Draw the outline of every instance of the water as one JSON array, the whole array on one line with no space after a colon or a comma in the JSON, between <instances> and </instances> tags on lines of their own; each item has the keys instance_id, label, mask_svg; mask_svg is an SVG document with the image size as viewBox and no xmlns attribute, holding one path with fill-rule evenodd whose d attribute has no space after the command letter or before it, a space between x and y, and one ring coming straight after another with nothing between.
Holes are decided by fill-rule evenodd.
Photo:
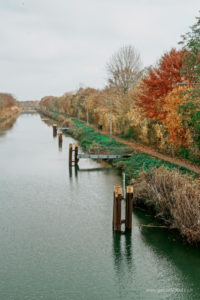
<instances>
[{"instance_id":1,"label":"water","mask_svg":"<svg viewBox=\"0 0 200 300\"><path fill-rule=\"evenodd\" d=\"M112 196L114 184L122 184L122 180L114 170L94 170L101 167L100 163L90 160L81 160L79 164L81 171L69 170L68 165L68 144L75 141L70 137L63 137L63 148L59 150L57 139L52 137L52 128L46 125L37 114L22 114L14 125L9 131L0 134L0 284L0 300L44 299L51 300L71 299L75 300L88 299L199 299L200 259L199 250L182 244L175 234L170 233L166 229L144 228L134 227L131 235L113 235L112 228ZM133 217L133 223L148 223L153 220L146 213L135 211Z\"/></svg>"}]
</instances>

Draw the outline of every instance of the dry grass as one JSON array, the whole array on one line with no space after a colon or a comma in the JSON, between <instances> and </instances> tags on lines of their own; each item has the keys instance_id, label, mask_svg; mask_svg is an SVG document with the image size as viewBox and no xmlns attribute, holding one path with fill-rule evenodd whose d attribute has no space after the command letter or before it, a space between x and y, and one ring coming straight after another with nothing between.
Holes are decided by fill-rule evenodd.
<instances>
[{"instance_id":1,"label":"dry grass","mask_svg":"<svg viewBox=\"0 0 200 300\"><path fill-rule=\"evenodd\" d=\"M182 235L186 237L187 241L192 242L200 242L200 180L193 177L192 175L182 174L175 170L170 171L163 167L147 172L141 173L139 179L133 180L134 192L134 200L137 205L142 205L144 204L154 208L157 213L157 217L162 218L165 222L179 230Z\"/></svg>"}]
</instances>

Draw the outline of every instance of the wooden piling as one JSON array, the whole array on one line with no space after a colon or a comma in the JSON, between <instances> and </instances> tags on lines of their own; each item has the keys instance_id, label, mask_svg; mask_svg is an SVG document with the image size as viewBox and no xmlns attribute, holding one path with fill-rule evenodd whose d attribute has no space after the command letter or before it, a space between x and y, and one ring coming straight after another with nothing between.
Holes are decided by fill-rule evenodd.
<instances>
[{"instance_id":1,"label":"wooden piling","mask_svg":"<svg viewBox=\"0 0 200 300\"><path fill-rule=\"evenodd\" d=\"M69 166L72 166L72 153L73 149L72 146L73 148L72 144L69 144Z\"/></svg>"},{"instance_id":2,"label":"wooden piling","mask_svg":"<svg viewBox=\"0 0 200 300\"><path fill-rule=\"evenodd\" d=\"M78 158L78 144L76 144L75 147L75 155L74 156L75 160L74 161L76 167L78 164L79 159Z\"/></svg>"},{"instance_id":3,"label":"wooden piling","mask_svg":"<svg viewBox=\"0 0 200 300\"><path fill-rule=\"evenodd\" d=\"M56 137L57 133L57 124L53 124L53 136Z\"/></svg>"},{"instance_id":4,"label":"wooden piling","mask_svg":"<svg viewBox=\"0 0 200 300\"><path fill-rule=\"evenodd\" d=\"M113 230L116 231L121 231L121 206L122 194L122 190L121 186L117 185L115 185L114 188L113 206Z\"/></svg>"},{"instance_id":5,"label":"wooden piling","mask_svg":"<svg viewBox=\"0 0 200 300\"><path fill-rule=\"evenodd\" d=\"M133 186L129 185L131 186L127 186L126 191L126 209L125 226L125 230L128 231L132 230L132 218L133 202Z\"/></svg>"},{"instance_id":6,"label":"wooden piling","mask_svg":"<svg viewBox=\"0 0 200 300\"><path fill-rule=\"evenodd\" d=\"M58 135L58 139L59 147L62 147L63 137L62 136L63 132L60 130L59 129Z\"/></svg>"}]
</instances>

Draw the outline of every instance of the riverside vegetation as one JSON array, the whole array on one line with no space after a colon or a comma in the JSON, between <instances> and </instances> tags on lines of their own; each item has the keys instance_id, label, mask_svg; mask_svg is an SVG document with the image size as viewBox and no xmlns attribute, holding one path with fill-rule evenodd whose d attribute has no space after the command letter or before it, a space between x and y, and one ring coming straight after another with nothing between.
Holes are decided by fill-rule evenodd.
<instances>
[{"instance_id":1,"label":"riverside vegetation","mask_svg":"<svg viewBox=\"0 0 200 300\"><path fill-rule=\"evenodd\" d=\"M147 154L134 151L129 158L116 159L109 162L116 168L125 171L127 182L133 184L134 188L134 205L141 207L145 207L154 211L155 216L171 227L176 228L188 242L198 243L200 240L200 226L199 222L200 214L200 182L196 174L184 168L168 162L160 160ZM91 151L97 147L101 150L108 149L111 151L116 147L121 150L121 153L126 152L130 152L130 149L126 149L124 144L117 141L96 131L79 120L69 118L54 112L48 112L46 109L45 114L54 119L61 122L60 124L72 127L70 131L74 138L78 139L82 148L86 151Z\"/></svg>"},{"instance_id":2,"label":"riverside vegetation","mask_svg":"<svg viewBox=\"0 0 200 300\"><path fill-rule=\"evenodd\" d=\"M12 95L4 93L0 93L0 128L4 128L8 126L10 122L14 122L14 120L16 120L20 112L17 101Z\"/></svg>"},{"instance_id":3,"label":"riverside vegetation","mask_svg":"<svg viewBox=\"0 0 200 300\"><path fill-rule=\"evenodd\" d=\"M90 122L96 127L101 125L104 131L109 132L111 114L113 134L147 145L159 152L176 157L187 159L199 165L200 159L200 107L199 103L200 87L200 20L198 16L196 23L191 27L189 32L182 36L179 50L171 49L162 56L156 65L142 69L140 55L133 46L124 46L111 57L106 66L108 77L107 84L103 90L99 90L92 88L80 88L75 92L69 92L60 97L48 96L41 99L40 103L41 111L46 114L64 124L73 124L72 134L78 139L85 150L90 150L95 147L108 148L119 147L123 149L124 145L106 136L102 135L78 120ZM135 151L130 158L114 160L112 165L126 171L128 180L132 182L135 188L135 203L153 208L157 215L170 225L178 229L183 236L190 242L200 242L200 206L199 179L186 169Z\"/></svg>"}]
</instances>

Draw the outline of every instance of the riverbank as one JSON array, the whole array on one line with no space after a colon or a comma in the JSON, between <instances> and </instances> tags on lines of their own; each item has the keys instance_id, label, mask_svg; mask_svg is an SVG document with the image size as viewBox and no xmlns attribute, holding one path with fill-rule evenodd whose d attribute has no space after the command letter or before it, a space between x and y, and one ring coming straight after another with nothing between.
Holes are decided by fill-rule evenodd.
<instances>
[{"instance_id":1,"label":"riverbank","mask_svg":"<svg viewBox=\"0 0 200 300\"><path fill-rule=\"evenodd\" d=\"M123 170L126 174L127 181L132 183L134 187L134 204L140 207L144 206L155 213L155 217L161 220L170 227L178 230L183 237L183 238L192 243L196 243L200 242L200 226L199 222L200 216L200 180L194 177L198 176L186 168L152 157L148 154L140 153L137 150L132 153L131 157L116 159L112 162L113 167ZM94 147L106 148L112 150L114 146L123 149L124 149L125 144L103 135L92 128L77 120L73 120L75 126L72 131L72 135L77 139L80 140L80 144L86 152Z\"/></svg>"},{"instance_id":2,"label":"riverbank","mask_svg":"<svg viewBox=\"0 0 200 300\"><path fill-rule=\"evenodd\" d=\"M8 109L2 110L0 113L0 129L6 129L8 127L9 129L9 125L15 122L15 121L18 117L21 111L19 107L15 106L12 107Z\"/></svg>"},{"instance_id":3,"label":"riverbank","mask_svg":"<svg viewBox=\"0 0 200 300\"><path fill-rule=\"evenodd\" d=\"M127 184L131 182L134 186L134 205L143 206L154 211L155 216L171 227L176 228L184 238L189 242L196 243L200 242L200 226L199 222L200 216L200 183L196 173L189 170L185 167L176 165L167 161L161 160L146 153L142 153L137 150L131 149L132 153L131 157L116 159L110 162L114 168L122 170L126 173ZM75 119L65 118L64 122L73 125L70 134L80 142L81 147L86 151L91 151L93 148L108 149L112 152L115 147L120 151L130 152L130 146L129 148L123 143L98 132L84 123ZM58 119L59 116L54 115L54 119Z\"/></svg>"}]
</instances>

